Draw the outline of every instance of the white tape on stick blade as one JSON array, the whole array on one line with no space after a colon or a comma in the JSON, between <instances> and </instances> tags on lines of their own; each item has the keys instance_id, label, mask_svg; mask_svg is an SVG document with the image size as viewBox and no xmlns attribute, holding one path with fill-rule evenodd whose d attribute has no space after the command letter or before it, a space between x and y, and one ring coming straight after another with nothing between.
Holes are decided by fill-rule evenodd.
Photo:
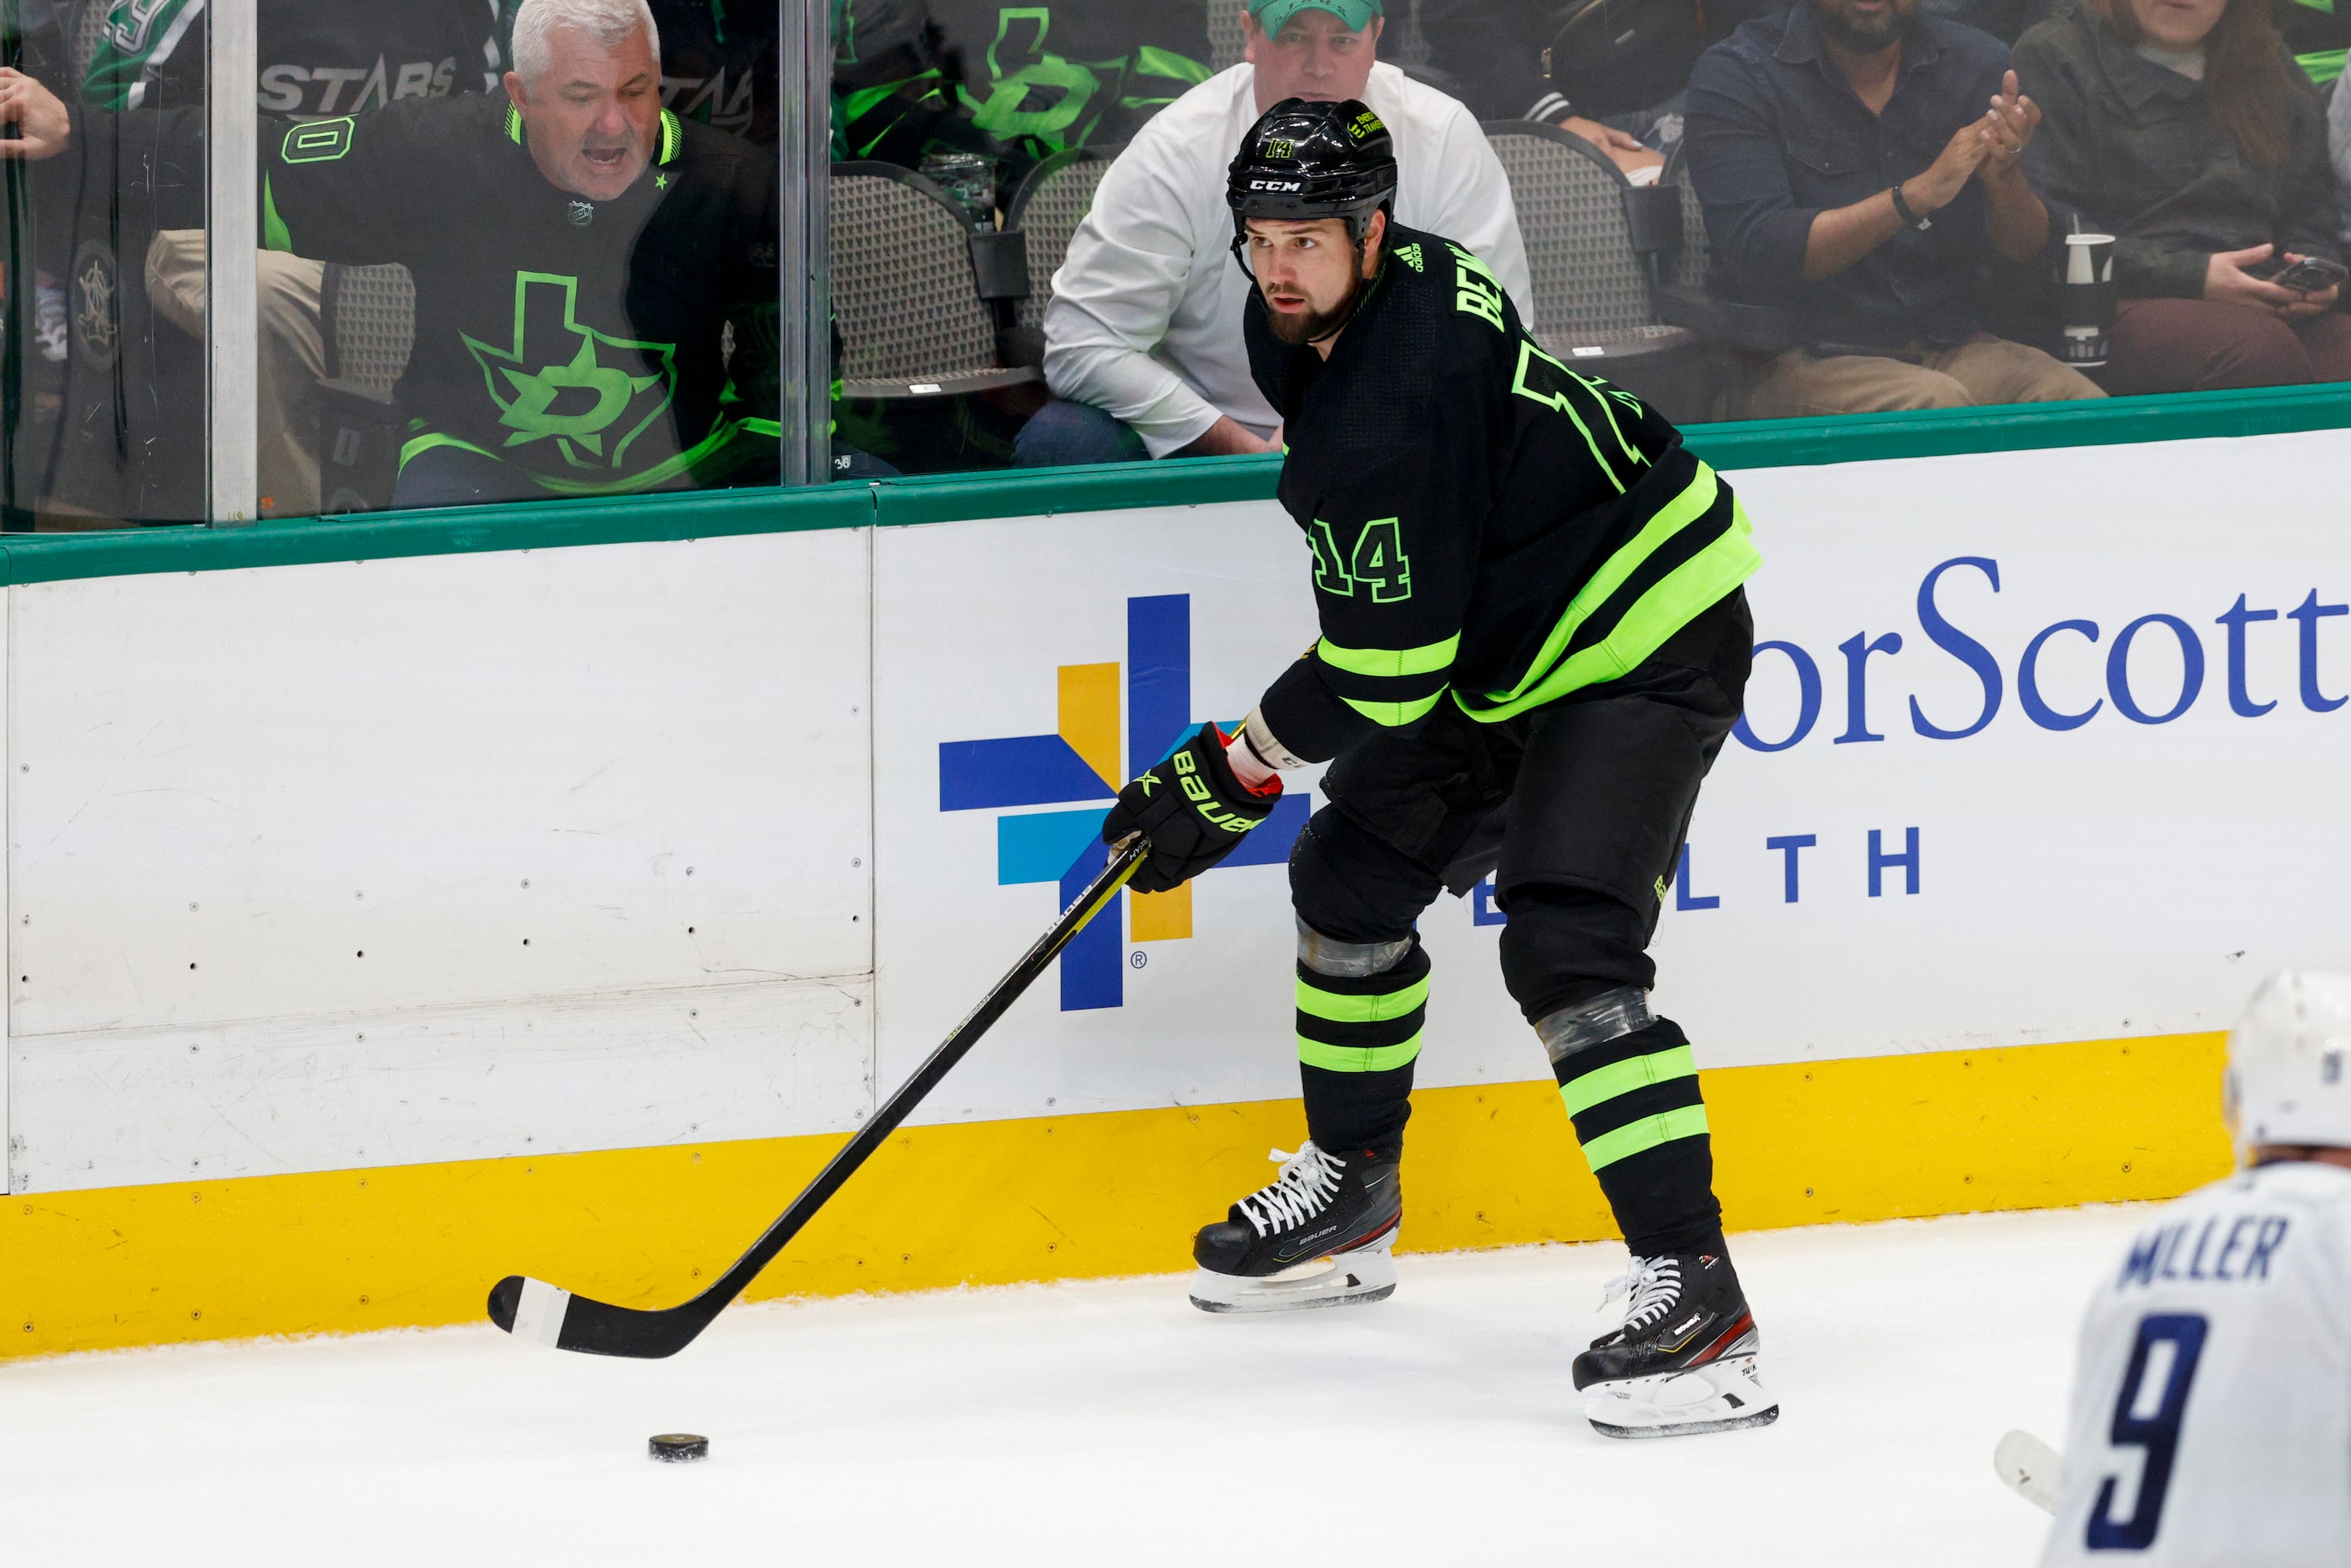
<instances>
[{"instance_id":1,"label":"white tape on stick blade","mask_svg":"<svg viewBox=\"0 0 2351 1568\"><path fill-rule=\"evenodd\" d=\"M557 1347L571 1296L570 1292L535 1279L526 1278L515 1317L512 1333L517 1340L532 1342L549 1348Z\"/></svg>"}]
</instances>

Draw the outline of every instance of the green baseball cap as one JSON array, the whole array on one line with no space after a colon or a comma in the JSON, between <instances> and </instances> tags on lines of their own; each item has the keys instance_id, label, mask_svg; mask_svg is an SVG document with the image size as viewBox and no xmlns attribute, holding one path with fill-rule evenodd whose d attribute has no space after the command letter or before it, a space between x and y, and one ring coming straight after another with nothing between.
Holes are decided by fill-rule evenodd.
<instances>
[{"instance_id":1,"label":"green baseball cap","mask_svg":"<svg viewBox=\"0 0 2351 1568\"><path fill-rule=\"evenodd\" d=\"M1249 9L1268 35L1276 35L1298 11L1309 8L1322 8L1339 17L1351 31L1361 32L1382 15L1382 0L1250 0Z\"/></svg>"}]
</instances>

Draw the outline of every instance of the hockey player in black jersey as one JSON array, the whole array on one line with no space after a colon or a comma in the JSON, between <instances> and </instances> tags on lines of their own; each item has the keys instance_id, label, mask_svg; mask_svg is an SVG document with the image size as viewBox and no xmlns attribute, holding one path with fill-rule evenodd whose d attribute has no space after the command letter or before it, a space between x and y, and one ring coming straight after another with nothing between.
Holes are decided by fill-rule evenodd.
<instances>
[{"instance_id":1,"label":"hockey player in black jersey","mask_svg":"<svg viewBox=\"0 0 2351 1568\"><path fill-rule=\"evenodd\" d=\"M1755 1375L1757 1333L1723 1241L1705 1112L1688 1040L1646 1005L1655 968L1646 952L1700 783L1740 712L1753 634L1740 586L1760 560L1730 489L1639 401L1537 347L1487 266L1457 245L1393 222L1395 168L1385 128L1364 105L1287 100L1257 122L1230 168L1236 254L1256 282L1245 327L1255 380L1282 416L1289 448L1278 495L1311 545L1322 639L1275 681L1234 736L1208 727L1124 789L1104 825L1109 839L1140 828L1153 845L1135 888L1171 888L1221 861L1280 798L1281 770L1329 758L1326 797L1290 854L1297 926L1297 1036L1310 1143L1196 1240L1195 1303L1211 1311L1257 1311L1375 1301L1392 1292L1404 1131L1431 972L1415 922L1442 889L1459 894L1491 873L1509 920L1499 945L1504 980L1547 1051L1576 1134L1631 1249L1626 1321L1574 1360L1586 1416L1604 1433L1634 1437L1763 1424L1778 1412Z\"/></svg>"}]
</instances>

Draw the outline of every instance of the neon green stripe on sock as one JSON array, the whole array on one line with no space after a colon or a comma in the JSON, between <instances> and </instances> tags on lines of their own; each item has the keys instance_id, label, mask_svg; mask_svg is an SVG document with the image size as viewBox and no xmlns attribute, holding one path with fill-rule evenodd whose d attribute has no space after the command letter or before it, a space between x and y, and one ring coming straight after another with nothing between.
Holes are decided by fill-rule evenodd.
<instances>
[{"instance_id":1,"label":"neon green stripe on sock","mask_svg":"<svg viewBox=\"0 0 2351 1568\"><path fill-rule=\"evenodd\" d=\"M1571 1079L1560 1088L1562 1100L1571 1116L1640 1087L1693 1075L1697 1072L1691 1046L1684 1045L1620 1061Z\"/></svg>"},{"instance_id":2,"label":"neon green stripe on sock","mask_svg":"<svg viewBox=\"0 0 2351 1568\"><path fill-rule=\"evenodd\" d=\"M1301 977L1296 986L1296 1005L1301 1013L1341 1023L1373 1023L1399 1019L1426 1002L1429 978L1426 976L1401 990L1381 995L1347 995L1323 990Z\"/></svg>"},{"instance_id":3,"label":"neon green stripe on sock","mask_svg":"<svg viewBox=\"0 0 2351 1568\"><path fill-rule=\"evenodd\" d=\"M1340 1072L1366 1072L1390 1071L1408 1065L1418 1056L1423 1036L1417 1033L1401 1044L1381 1047L1337 1047L1300 1036L1298 1041L1301 1063Z\"/></svg>"},{"instance_id":4,"label":"neon green stripe on sock","mask_svg":"<svg viewBox=\"0 0 2351 1568\"><path fill-rule=\"evenodd\" d=\"M1606 1166L1667 1142L1708 1134L1708 1128L1704 1106L1682 1107L1646 1118L1594 1138L1583 1145L1589 1167L1595 1174Z\"/></svg>"}]
</instances>

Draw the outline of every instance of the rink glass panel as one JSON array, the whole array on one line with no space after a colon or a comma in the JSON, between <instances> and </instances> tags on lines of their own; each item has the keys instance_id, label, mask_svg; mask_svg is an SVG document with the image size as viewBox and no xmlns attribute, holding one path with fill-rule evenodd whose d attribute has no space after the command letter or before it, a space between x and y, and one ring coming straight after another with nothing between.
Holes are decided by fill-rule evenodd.
<instances>
[{"instance_id":1,"label":"rink glass panel","mask_svg":"<svg viewBox=\"0 0 2351 1568\"><path fill-rule=\"evenodd\" d=\"M522 145L507 135L411 138L423 186L378 182L350 212L305 220L261 183L292 129L351 125L337 167L363 185L371 115L430 103L450 115L503 97L517 0L391 6L262 0L215 17L174 0L20 0L0 12L0 54L78 111L76 133L55 158L9 161L5 349L0 349L0 527L14 530L266 520L481 503L550 504L611 493L670 507L681 493L1008 470L1023 427L1048 402L1041 361L1051 272L1091 196L1083 186L1162 106L1243 55L1238 0L1010 7L978 0L783 0L772 8L658 0L660 100L667 116L771 154L774 201L749 224L774 270L773 301L708 298L737 285L679 262L743 242L741 217L611 258L601 286L565 246L539 247L528 208L571 197L510 167ZM1711 287L1697 204L1683 200L1677 247L1643 277L1586 233L1613 232L1628 199L1615 172L1553 141L1542 169L1509 160L1536 276L1535 336L1580 367L1616 377L1685 424L1733 421L1770 357L1706 329L1674 338L1656 286ZM1470 57L1427 0L1395 0L1379 56L1507 129L1495 61ZM257 203L252 306L214 298L205 213L250 172ZM2016 340L2062 350L2054 270L2025 266L1987 280L1986 322ZM201 136L223 42L214 26L245 30L255 113L247 134ZM2012 413L2059 423L2033 444L2062 442L2105 416L2043 404ZM632 223L625 200L596 208L583 232L601 237ZM313 174L337 149L331 130L313 129L299 157ZM710 308L679 312L657 302L682 294ZM434 272L419 318L416 271Z\"/></svg>"},{"instance_id":2,"label":"rink glass panel","mask_svg":"<svg viewBox=\"0 0 2351 1568\"><path fill-rule=\"evenodd\" d=\"M834 477L981 472L1014 466L1022 430L1051 400L1042 376L1050 281L1101 172L1162 103L1243 59L1242 0L1014 5L986 0L830 0L832 120L828 231L835 350L832 445ZM1681 425L1748 422L1756 389L1800 338L1789 310L1756 308L1754 290L1729 281L1714 256L1685 153L1680 98L1611 119L1648 150L1619 159L1520 119L1546 90L1589 101L1595 78L1654 91L1686 80L1696 41L1660 41L1656 69L1569 58L1583 34L1556 32L1535 0L1477 6L1389 0L1378 57L1465 103L1499 142L1531 264L1534 300L1524 325L1541 347L1578 370L1618 382ZM2029 263L1985 262L1969 287L1975 327L2099 376L2105 361L2081 325L2112 308L2064 287L2063 242ZM2302 68L2326 91L2340 57L2305 51ZM1020 460L1032 464L1067 444L1034 441ZM2051 201L2053 231L2082 227ZM2039 418L2061 405L2022 404L2011 411Z\"/></svg>"},{"instance_id":3,"label":"rink glass panel","mask_svg":"<svg viewBox=\"0 0 2351 1568\"><path fill-rule=\"evenodd\" d=\"M803 345L813 258L778 214L810 183L778 174L779 19L791 12L663 0L653 6L664 37L625 131L646 165L626 192L581 192L539 172L613 131L581 120L539 138L504 118L513 1L253 0L225 7L171 0L16 0L0 10L0 61L35 79L74 116L55 156L7 161L0 524L16 532L182 523L245 524L390 509L405 464L430 453L446 471L409 498L419 505L765 487L822 470L820 405L779 397L780 358ZM209 244L208 212L254 235L233 258ZM252 111L216 117L218 85L232 80ZM787 326L778 273L794 277Z\"/></svg>"},{"instance_id":4,"label":"rink glass panel","mask_svg":"<svg viewBox=\"0 0 2351 1568\"><path fill-rule=\"evenodd\" d=\"M75 116L71 136L41 141L49 156L11 155L5 163L6 247L0 275L0 527L12 533L203 521L206 518L206 168L201 134L207 106L204 30L172 28L143 5L111 14L104 0L22 0L0 9L0 62ZM28 110L9 131L31 133L36 115Z\"/></svg>"}]
</instances>

